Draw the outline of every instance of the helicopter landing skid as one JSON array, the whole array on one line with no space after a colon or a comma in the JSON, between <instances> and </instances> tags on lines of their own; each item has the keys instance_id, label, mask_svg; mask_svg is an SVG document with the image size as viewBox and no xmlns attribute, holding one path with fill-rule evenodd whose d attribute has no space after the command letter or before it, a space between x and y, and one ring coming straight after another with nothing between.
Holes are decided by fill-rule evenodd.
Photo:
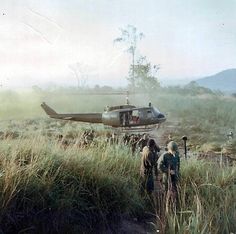
<instances>
[{"instance_id":1,"label":"helicopter landing skid","mask_svg":"<svg viewBox=\"0 0 236 234\"><path fill-rule=\"evenodd\" d=\"M159 127L158 123L157 125L149 125L145 126L131 127L124 127L120 128L121 132L128 133L132 132L136 132L141 133L150 132L154 130L159 128Z\"/></svg>"}]
</instances>

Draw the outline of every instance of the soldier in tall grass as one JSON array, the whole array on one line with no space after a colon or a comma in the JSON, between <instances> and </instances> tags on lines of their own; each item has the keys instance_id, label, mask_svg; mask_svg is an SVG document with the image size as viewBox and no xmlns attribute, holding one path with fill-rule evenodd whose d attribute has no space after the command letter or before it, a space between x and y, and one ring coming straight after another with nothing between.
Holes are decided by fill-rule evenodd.
<instances>
[{"instance_id":1,"label":"soldier in tall grass","mask_svg":"<svg viewBox=\"0 0 236 234\"><path fill-rule=\"evenodd\" d=\"M143 134L142 137L141 136L137 143L137 145L139 149L139 150L141 153L143 149L146 145L147 147L147 144L149 137L147 134Z\"/></svg>"},{"instance_id":2,"label":"soldier in tall grass","mask_svg":"<svg viewBox=\"0 0 236 234\"><path fill-rule=\"evenodd\" d=\"M142 189L143 193L145 191L148 193L146 194L152 195L152 194L154 190L154 172L157 179L157 177L158 172L157 171L157 155L155 152L155 148L156 144L154 140L153 139L149 139L146 146L143 148L142 153L141 162L140 173L142 180Z\"/></svg>"},{"instance_id":3,"label":"soldier in tall grass","mask_svg":"<svg viewBox=\"0 0 236 234\"><path fill-rule=\"evenodd\" d=\"M177 144L173 141L170 141L167 146L168 151L162 154L158 160L158 168L161 173L162 171L162 177L161 181L165 192L164 196L166 201L166 209L168 209L170 204L175 210L177 204L178 196L178 192L177 185L179 180L180 160L178 148Z\"/></svg>"}]
</instances>

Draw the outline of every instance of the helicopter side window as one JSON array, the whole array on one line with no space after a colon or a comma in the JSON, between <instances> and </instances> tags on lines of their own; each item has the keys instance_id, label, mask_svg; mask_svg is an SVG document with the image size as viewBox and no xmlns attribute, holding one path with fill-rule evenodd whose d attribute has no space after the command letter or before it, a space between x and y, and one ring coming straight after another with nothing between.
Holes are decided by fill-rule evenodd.
<instances>
[{"instance_id":1,"label":"helicopter side window","mask_svg":"<svg viewBox=\"0 0 236 234\"><path fill-rule=\"evenodd\" d=\"M139 117L139 111L138 110L134 110L132 113L131 119L131 123L135 124L138 123L140 118Z\"/></svg>"}]
</instances>

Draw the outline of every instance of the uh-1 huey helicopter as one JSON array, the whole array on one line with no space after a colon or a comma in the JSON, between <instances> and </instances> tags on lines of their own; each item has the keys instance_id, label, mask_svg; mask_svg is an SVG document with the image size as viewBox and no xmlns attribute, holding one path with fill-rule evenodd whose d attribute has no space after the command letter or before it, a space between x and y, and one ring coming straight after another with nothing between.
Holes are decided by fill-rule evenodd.
<instances>
[{"instance_id":1,"label":"uh-1 huey helicopter","mask_svg":"<svg viewBox=\"0 0 236 234\"><path fill-rule=\"evenodd\" d=\"M100 113L74 113L76 114L68 113L64 113L62 114L58 113L50 107L44 102L41 105L41 106L49 117L57 119L83 122L92 123L101 123L105 125L110 126L114 128L121 128L124 130L142 130L146 131L151 130L166 120L166 116L156 108L151 105L151 103L146 107L138 107L129 104L128 95L126 98L127 101L125 105L109 106L105 107L104 112Z\"/></svg>"}]
</instances>

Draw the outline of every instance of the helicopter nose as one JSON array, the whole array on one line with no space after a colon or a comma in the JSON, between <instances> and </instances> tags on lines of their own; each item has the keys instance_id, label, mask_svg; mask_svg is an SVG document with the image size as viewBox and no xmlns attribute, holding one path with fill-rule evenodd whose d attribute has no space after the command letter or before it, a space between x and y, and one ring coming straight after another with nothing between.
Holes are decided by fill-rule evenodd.
<instances>
[{"instance_id":1,"label":"helicopter nose","mask_svg":"<svg viewBox=\"0 0 236 234\"><path fill-rule=\"evenodd\" d=\"M157 117L160 123L165 121L166 119L165 115L161 113L159 113Z\"/></svg>"},{"instance_id":2,"label":"helicopter nose","mask_svg":"<svg viewBox=\"0 0 236 234\"><path fill-rule=\"evenodd\" d=\"M161 119L161 118L165 118L164 114L160 113L159 113L157 117Z\"/></svg>"}]
</instances>

